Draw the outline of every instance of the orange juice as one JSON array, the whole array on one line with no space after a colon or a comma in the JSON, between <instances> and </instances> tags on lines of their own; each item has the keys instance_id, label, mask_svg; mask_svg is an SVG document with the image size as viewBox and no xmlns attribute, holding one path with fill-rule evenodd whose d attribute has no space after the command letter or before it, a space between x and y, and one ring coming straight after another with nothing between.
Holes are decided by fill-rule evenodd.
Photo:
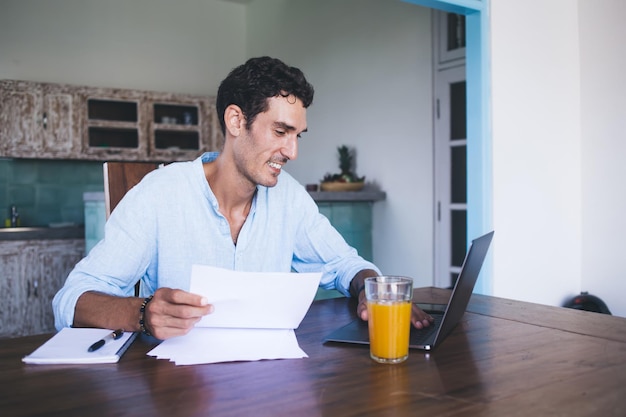
<instances>
[{"instance_id":1,"label":"orange juice","mask_svg":"<svg viewBox=\"0 0 626 417\"><path fill-rule=\"evenodd\" d=\"M370 353L372 358L380 362L402 362L408 355L409 336L410 332L411 300L402 300L400 301L367 301L368 313L368 322L370 342Z\"/></svg>"}]
</instances>

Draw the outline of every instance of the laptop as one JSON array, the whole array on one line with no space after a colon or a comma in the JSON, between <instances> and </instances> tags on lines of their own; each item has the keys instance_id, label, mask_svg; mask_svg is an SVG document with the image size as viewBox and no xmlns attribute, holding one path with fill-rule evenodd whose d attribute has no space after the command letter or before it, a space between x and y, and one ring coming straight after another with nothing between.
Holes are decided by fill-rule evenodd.
<instances>
[{"instance_id":1,"label":"laptop","mask_svg":"<svg viewBox=\"0 0 626 417\"><path fill-rule=\"evenodd\" d=\"M422 329L417 329L411 326L409 346L410 348L430 351L443 342L464 315L492 239L494 232L492 231L472 241L462 265L461 270L447 305L444 310L434 310L422 308L436 320L429 327ZM350 323L332 332L324 339L324 343L329 342L338 342L358 344L369 344L368 323L358 318Z\"/></svg>"}]
</instances>

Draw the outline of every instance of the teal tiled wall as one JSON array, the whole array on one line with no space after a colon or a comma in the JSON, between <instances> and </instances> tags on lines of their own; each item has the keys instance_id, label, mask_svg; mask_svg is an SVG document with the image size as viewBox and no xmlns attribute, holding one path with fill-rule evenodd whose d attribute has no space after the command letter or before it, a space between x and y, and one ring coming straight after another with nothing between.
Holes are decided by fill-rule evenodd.
<instances>
[{"instance_id":1,"label":"teal tiled wall","mask_svg":"<svg viewBox=\"0 0 626 417\"><path fill-rule=\"evenodd\" d=\"M52 223L68 222L78 224L84 224L84 212L83 193L93 191L103 191L103 183L102 162L16 159L0 159L0 217L3 226L10 205L16 205L20 216L22 226L46 226Z\"/></svg>"}]
</instances>

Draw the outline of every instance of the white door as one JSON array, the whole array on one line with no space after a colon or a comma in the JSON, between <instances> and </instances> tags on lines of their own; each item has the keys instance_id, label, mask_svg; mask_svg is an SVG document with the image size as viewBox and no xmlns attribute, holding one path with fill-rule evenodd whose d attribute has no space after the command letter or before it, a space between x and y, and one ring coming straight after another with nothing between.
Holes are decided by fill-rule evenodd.
<instances>
[{"instance_id":1,"label":"white door","mask_svg":"<svg viewBox=\"0 0 626 417\"><path fill-rule=\"evenodd\" d=\"M465 65L436 70L435 83L434 162L435 170L434 192L435 196L435 271L434 286L447 288L454 285L462 264L466 252L467 232L467 183L466 160L467 129L466 116L466 82Z\"/></svg>"}]
</instances>

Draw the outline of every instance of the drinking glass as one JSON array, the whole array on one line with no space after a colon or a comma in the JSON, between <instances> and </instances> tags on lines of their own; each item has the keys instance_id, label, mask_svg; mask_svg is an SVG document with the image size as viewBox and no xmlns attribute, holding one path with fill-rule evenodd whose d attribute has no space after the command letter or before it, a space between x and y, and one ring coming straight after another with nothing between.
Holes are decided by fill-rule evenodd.
<instances>
[{"instance_id":1,"label":"drinking glass","mask_svg":"<svg viewBox=\"0 0 626 417\"><path fill-rule=\"evenodd\" d=\"M399 276L380 276L367 278L365 282L365 290L367 301L369 335L370 343L370 355L372 359L380 363L400 363L406 360L408 356L411 311L412 303L412 290L413 282L412 278Z\"/></svg>"}]
</instances>

